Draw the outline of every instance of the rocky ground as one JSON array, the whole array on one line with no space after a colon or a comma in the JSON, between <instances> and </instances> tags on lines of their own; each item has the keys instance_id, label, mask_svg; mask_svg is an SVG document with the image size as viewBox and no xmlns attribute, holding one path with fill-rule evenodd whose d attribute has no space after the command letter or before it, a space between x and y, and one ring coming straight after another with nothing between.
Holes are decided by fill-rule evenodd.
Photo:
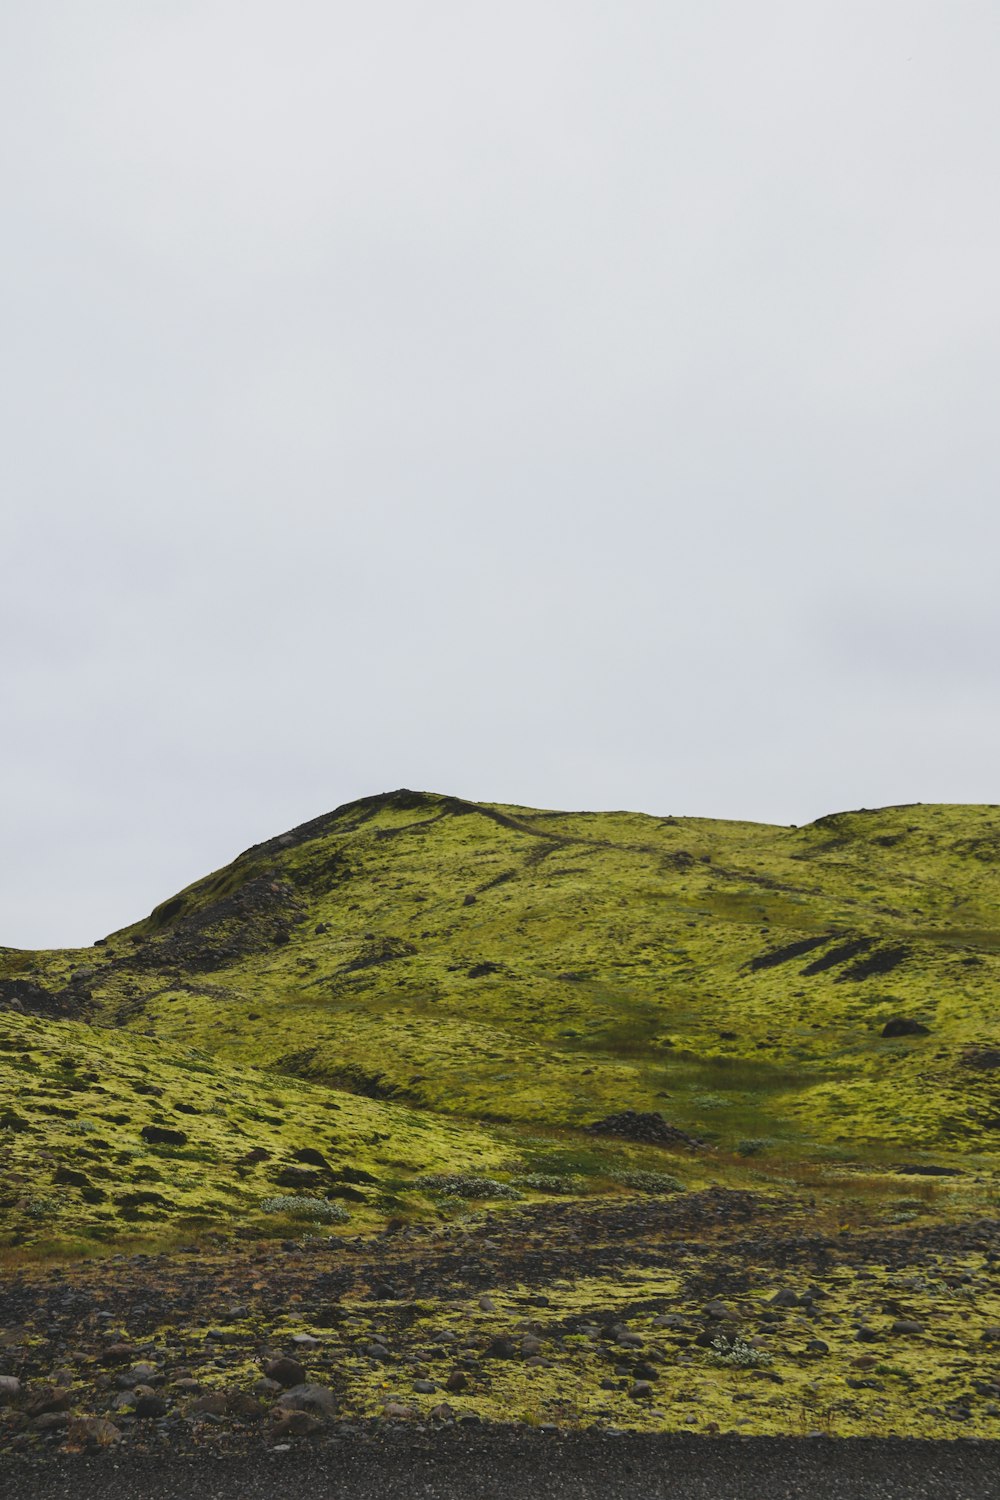
<instances>
[{"instance_id":1,"label":"rocky ground","mask_svg":"<svg viewBox=\"0 0 1000 1500\"><path fill-rule=\"evenodd\" d=\"M103 1450L131 1457L231 1456L373 1441L398 1429L431 1437L514 1429L550 1435L629 1432L752 1435L1000 1437L1000 1223L994 1220L827 1231L810 1218L808 1206L717 1189L671 1197L509 1208L438 1225L391 1224L379 1236L315 1235L301 1239L197 1247L6 1272L0 1294L0 1451L20 1462Z\"/></svg>"}]
</instances>

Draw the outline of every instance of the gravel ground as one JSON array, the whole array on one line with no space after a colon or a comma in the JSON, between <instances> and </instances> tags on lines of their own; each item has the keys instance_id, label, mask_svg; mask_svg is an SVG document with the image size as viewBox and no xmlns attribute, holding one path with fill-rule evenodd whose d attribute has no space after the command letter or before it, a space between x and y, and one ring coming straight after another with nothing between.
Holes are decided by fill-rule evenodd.
<instances>
[{"instance_id":1,"label":"gravel ground","mask_svg":"<svg viewBox=\"0 0 1000 1500\"><path fill-rule=\"evenodd\" d=\"M913 1440L709 1439L631 1435L551 1435L532 1433L420 1438L409 1436L242 1456L151 1459L139 1457L49 1458L42 1465L14 1458L0 1462L0 1494L7 1500L230 1500L270 1500L295 1494L356 1500L564 1500L799 1500L995 1500L1000 1492L1000 1444L980 1441L926 1442Z\"/></svg>"}]
</instances>

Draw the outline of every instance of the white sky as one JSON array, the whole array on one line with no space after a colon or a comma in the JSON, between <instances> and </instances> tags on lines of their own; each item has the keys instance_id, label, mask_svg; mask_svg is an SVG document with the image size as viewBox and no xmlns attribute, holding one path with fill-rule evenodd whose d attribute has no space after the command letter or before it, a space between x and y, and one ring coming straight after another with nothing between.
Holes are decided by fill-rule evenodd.
<instances>
[{"instance_id":1,"label":"white sky","mask_svg":"<svg viewBox=\"0 0 1000 1500\"><path fill-rule=\"evenodd\" d=\"M22 946L92 941L255 842L352 797L401 785L545 806L617 807L800 823L840 807L907 801L1000 801L998 413L1000 329L1000 12L991 0L364 0L6 0L0 15L0 396L1 942Z\"/></svg>"}]
</instances>

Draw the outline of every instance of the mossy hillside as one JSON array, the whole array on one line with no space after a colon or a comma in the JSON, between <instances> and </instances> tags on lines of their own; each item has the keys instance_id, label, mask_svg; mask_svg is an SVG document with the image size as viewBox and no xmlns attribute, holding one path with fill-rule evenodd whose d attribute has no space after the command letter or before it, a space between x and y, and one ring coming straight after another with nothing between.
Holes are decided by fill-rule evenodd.
<instances>
[{"instance_id":1,"label":"mossy hillside","mask_svg":"<svg viewBox=\"0 0 1000 1500\"><path fill-rule=\"evenodd\" d=\"M8 1133L23 1176L37 1175L44 1198L49 1163L75 1171L82 1138L53 1107L95 1114L124 1184L146 1169L167 1180L163 1161L134 1138L141 1114L109 1122L108 1093L133 1097L123 1061L134 1057L193 1127L169 1194L151 1177L146 1191L166 1201L130 1205L142 1222L250 1224L262 1195L282 1193L266 1163L237 1166L239 1151L302 1149L311 1131L329 1161L331 1118L372 1182L351 1212L364 1215L416 1191L406 1173L542 1171L523 1140L547 1131L554 1150L586 1156L585 1187L609 1182L618 1146L579 1135L580 1126L623 1108L658 1111L719 1149L680 1164L687 1182L738 1171L726 1155L747 1149L747 1173L782 1175L795 1159L883 1164L933 1158L988 1172L994 1159L1000 1108L996 991L1000 960L1000 811L994 808L912 807L837 815L801 829L630 814L549 813L401 792L351 805L253 849L91 949L30 953L0 950L0 1002L20 1006L3 1024L34 1028L32 1042L1 1053L4 1092L33 1128ZM115 1195L89 1203L67 1183L54 1220L25 1221L22 1192L6 1195L7 1232L41 1241L62 1223L112 1235L128 1226ZM895 1015L922 1022L927 1034L883 1039L882 1026ZM39 1066L11 1066L19 1050Z\"/></svg>"},{"instance_id":2,"label":"mossy hillside","mask_svg":"<svg viewBox=\"0 0 1000 1500\"><path fill-rule=\"evenodd\" d=\"M153 943L142 926L111 939L126 955L99 998L103 1012L169 1039L357 1089L397 1095L438 1112L577 1125L620 1104L658 1109L728 1145L753 1132L798 1142L874 1144L891 1137L907 1149L990 1148L997 1093L988 1074L965 1065L963 1055L996 1039L995 998L1000 963L1000 813L990 808L913 807L840 815L802 829L620 814L548 814L412 794L369 801L263 847L180 898L189 916L156 917ZM183 976L183 990L133 970L129 997L128 945L148 964L159 946L192 945L188 926L237 882L270 889L278 909L231 962ZM882 1027L898 1014L927 1025L927 1036L882 1039ZM205 963L232 939L232 914L209 932Z\"/></svg>"},{"instance_id":3,"label":"mossy hillside","mask_svg":"<svg viewBox=\"0 0 1000 1500\"><path fill-rule=\"evenodd\" d=\"M347 1093L338 1093L295 1079L222 1063L186 1048L168 1053L156 1039L8 1013L0 1021L0 1135L5 1152L0 1204L0 1247L115 1241L124 1235L221 1229L251 1235L298 1233L322 1226L324 1201L344 1206L356 1228L380 1222L402 1205L427 1201L419 1183L423 1173L464 1171L484 1175L506 1164L510 1147L481 1129Z\"/></svg>"}]
</instances>

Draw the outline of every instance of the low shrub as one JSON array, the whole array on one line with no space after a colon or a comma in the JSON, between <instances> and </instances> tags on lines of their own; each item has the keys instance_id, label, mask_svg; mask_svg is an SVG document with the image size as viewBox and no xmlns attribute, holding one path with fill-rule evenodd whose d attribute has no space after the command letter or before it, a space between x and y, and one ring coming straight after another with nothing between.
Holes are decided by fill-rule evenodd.
<instances>
[{"instance_id":1,"label":"low shrub","mask_svg":"<svg viewBox=\"0 0 1000 1500\"><path fill-rule=\"evenodd\" d=\"M720 1336L712 1342L709 1357L712 1363L721 1366L744 1368L763 1367L772 1364L772 1357L768 1352L748 1343L739 1336L730 1342Z\"/></svg>"},{"instance_id":2,"label":"low shrub","mask_svg":"<svg viewBox=\"0 0 1000 1500\"><path fill-rule=\"evenodd\" d=\"M566 1195L579 1193L584 1190L584 1180L578 1175L562 1175L534 1172L514 1178L514 1185L519 1189L553 1195Z\"/></svg>"},{"instance_id":3,"label":"low shrub","mask_svg":"<svg viewBox=\"0 0 1000 1500\"><path fill-rule=\"evenodd\" d=\"M613 1179L621 1185L643 1193L662 1195L683 1191L683 1184L676 1178L670 1175L649 1170L635 1169L613 1173Z\"/></svg>"},{"instance_id":4,"label":"low shrub","mask_svg":"<svg viewBox=\"0 0 1000 1500\"><path fill-rule=\"evenodd\" d=\"M346 1222L349 1218L348 1210L340 1203L321 1198L294 1196L276 1196L262 1200L261 1207L262 1211L269 1214L279 1214L315 1222L336 1223Z\"/></svg>"},{"instance_id":5,"label":"low shrub","mask_svg":"<svg viewBox=\"0 0 1000 1500\"><path fill-rule=\"evenodd\" d=\"M23 1212L26 1218L36 1220L44 1220L54 1217L61 1207L59 1198L39 1194L28 1199L23 1205Z\"/></svg>"},{"instance_id":6,"label":"low shrub","mask_svg":"<svg viewBox=\"0 0 1000 1500\"><path fill-rule=\"evenodd\" d=\"M429 1174L417 1180L416 1186L430 1193L469 1199L518 1199L521 1195L513 1185L490 1178L459 1174Z\"/></svg>"},{"instance_id":7,"label":"low shrub","mask_svg":"<svg viewBox=\"0 0 1000 1500\"><path fill-rule=\"evenodd\" d=\"M743 1157L749 1157L757 1155L766 1150L773 1144L773 1138L767 1137L754 1137L740 1140L736 1144L736 1152Z\"/></svg>"}]
</instances>

